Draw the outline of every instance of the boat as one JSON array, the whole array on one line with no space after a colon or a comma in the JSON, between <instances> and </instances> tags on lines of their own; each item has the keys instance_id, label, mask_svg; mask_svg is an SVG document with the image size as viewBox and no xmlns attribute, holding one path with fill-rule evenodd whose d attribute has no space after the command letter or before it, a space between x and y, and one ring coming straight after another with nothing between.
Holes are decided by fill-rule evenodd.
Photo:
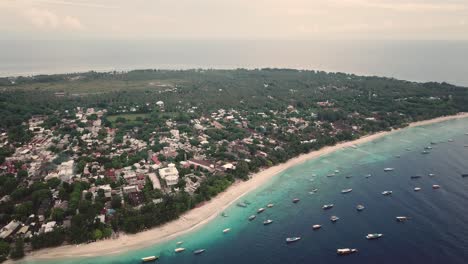
<instances>
[{"instance_id":1,"label":"boat","mask_svg":"<svg viewBox=\"0 0 468 264\"><path fill-rule=\"evenodd\" d=\"M437 143L438 142L433 142L433 141L429 143L432 145L436 145Z\"/></svg>"},{"instance_id":2,"label":"boat","mask_svg":"<svg viewBox=\"0 0 468 264\"><path fill-rule=\"evenodd\" d=\"M381 193L383 194L381 195L387 196L392 194L392 191L385 191Z\"/></svg>"},{"instance_id":3,"label":"boat","mask_svg":"<svg viewBox=\"0 0 468 264\"><path fill-rule=\"evenodd\" d=\"M339 217L335 216L331 216L330 219L330 221L335 222L339 220Z\"/></svg>"},{"instance_id":4,"label":"boat","mask_svg":"<svg viewBox=\"0 0 468 264\"><path fill-rule=\"evenodd\" d=\"M422 177L423 176L417 175L409 177L412 179L418 179Z\"/></svg>"},{"instance_id":5,"label":"boat","mask_svg":"<svg viewBox=\"0 0 468 264\"><path fill-rule=\"evenodd\" d=\"M312 226L313 230L317 230L321 228L322 226L318 224L316 224Z\"/></svg>"},{"instance_id":6,"label":"boat","mask_svg":"<svg viewBox=\"0 0 468 264\"><path fill-rule=\"evenodd\" d=\"M198 255L203 253L207 250L203 249L197 249L199 250L195 250L193 253L196 255Z\"/></svg>"},{"instance_id":7,"label":"boat","mask_svg":"<svg viewBox=\"0 0 468 264\"><path fill-rule=\"evenodd\" d=\"M364 177L369 178L373 175L369 174L368 174Z\"/></svg>"},{"instance_id":8,"label":"boat","mask_svg":"<svg viewBox=\"0 0 468 264\"><path fill-rule=\"evenodd\" d=\"M264 225L268 225L274 222L272 221L274 220L267 219L269 220L265 220L263 223Z\"/></svg>"},{"instance_id":9,"label":"boat","mask_svg":"<svg viewBox=\"0 0 468 264\"><path fill-rule=\"evenodd\" d=\"M237 204L237 206L242 207L247 207L247 204L241 202Z\"/></svg>"},{"instance_id":10,"label":"boat","mask_svg":"<svg viewBox=\"0 0 468 264\"><path fill-rule=\"evenodd\" d=\"M266 206L269 208L271 208L275 205L271 203Z\"/></svg>"},{"instance_id":11,"label":"boat","mask_svg":"<svg viewBox=\"0 0 468 264\"><path fill-rule=\"evenodd\" d=\"M224 212L222 212L221 216L224 217L228 217L228 215Z\"/></svg>"},{"instance_id":12,"label":"boat","mask_svg":"<svg viewBox=\"0 0 468 264\"><path fill-rule=\"evenodd\" d=\"M420 153L422 154L429 154L430 152L426 150L425 150Z\"/></svg>"},{"instance_id":13,"label":"boat","mask_svg":"<svg viewBox=\"0 0 468 264\"><path fill-rule=\"evenodd\" d=\"M290 238L286 238L286 243L290 243L299 241L301 238L302 237L288 237Z\"/></svg>"},{"instance_id":14,"label":"boat","mask_svg":"<svg viewBox=\"0 0 468 264\"><path fill-rule=\"evenodd\" d=\"M468 177L468 174L463 174L461 175L463 178Z\"/></svg>"},{"instance_id":15,"label":"boat","mask_svg":"<svg viewBox=\"0 0 468 264\"><path fill-rule=\"evenodd\" d=\"M454 140L453 139L449 139L448 142L453 142Z\"/></svg>"},{"instance_id":16,"label":"boat","mask_svg":"<svg viewBox=\"0 0 468 264\"><path fill-rule=\"evenodd\" d=\"M404 149L407 151L411 151L411 149L409 148Z\"/></svg>"},{"instance_id":17,"label":"boat","mask_svg":"<svg viewBox=\"0 0 468 264\"><path fill-rule=\"evenodd\" d=\"M430 146L427 146L423 149L429 150L434 149Z\"/></svg>"},{"instance_id":18,"label":"boat","mask_svg":"<svg viewBox=\"0 0 468 264\"><path fill-rule=\"evenodd\" d=\"M335 170L335 173L339 173L340 171L339 170Z\"/></svg>"},{"instance_id":19,"label":"boat","mask_svg":"<svg viewBox=\"0 0 468 264\"><path fill-rule=\"evenodd\" d=\"M223 230L223 233L227 233L230 232L231 229L229 228L227 228Z\"/></svg>"},{"instance_id":20,"label":"boat","mask_svg":"<svg viewBox=\"0 0 468 264\"><path fill-rule=\"evenodd\" d=\"M414 191L420 191L422 189L420 187L416 187L415 186Z\"/></svg>"},{"instance_id":21,"label":"boat","mask_svg":"<svg viewBox=\"0 0 468 264\"><path fill-rule=\"evenodd\" d=\"M175 244L179 245L185 242L183 241L179 241Z\"/></svg>"},{"instance_id":22,"label":"boat","mask_svg":"<svg viewBox=\"0 0 468 264\"><path fill-rule=\"evenodd\" d=\"M399 155L394 156L397 158L401 158L401 156Z\"/></svg>"},{"instance_id":23,"label":"boat","mask_svg":"<svg viewBox=\"0 0 468 264\"><path fill-rule=\"evenodd\" d=\"M430 177L434 177L436 175L432 173L429 173L428 176Z\"/></svg>"},{"instance_id":24,"label":"boat","mask_svg":"<svg viewBox=\"0 0 468 264\"><path fill-rule=\"evenodd\" d=\"M404 222L410 219L409 217L405 216L397 216L396 219L397 222Z\"/></svg>"},{"instance_id":25,"label":"boat","mask_svg":"<svg viewBox=\"0 0 468 264\"><path fill-rule=\"evenodd\" d=\"M326 210L329 209L333 208L334 204L326 204L322 206L322 209Z\"/></svg>"},{"instance_id":26,"label":"boat","mask_svg":"<svg viewBox=\"0 0 468 264\"><path fill-rule=\"evenodd\" d=\"M292 202L295 203L297 203L301 200L298 198L294 198Z\"/></svg>"},{"instance_id":27,"label":"boat","mask_svg":"<svg viewBox=\"0 0 468 264\"><path fill-rule=\"evenodd\" d=\"M160 257L156 256L147 256L149 257L145 257L141 258L141 261L144 262L150 262L155 261Z\"/></svg>"},{"instance_id":28,"label":"boat","mask_svg":"<svg viewBox=\"0 0 468 264\"><path fill-rule=\"evenodd\" d=\"M364 206L359 204L359 205L356 206L356 210L358 211L362 211L366 208Z\"/></svg>"},{"instance_id":29,"label":"boat","mask_svg":"<svg viewBox=\"0 0 468 264\"><path fill-rule=\"evenodd\" d=\"M316 188L311 191L314 192L314 193L318 191L318 189Z\"/></svg>"},{"instance_id":30,"label":"boat","mask_svg":"<svg viewBox=\"0 0 468 264\"><path fill-rule=\"evenodd\" d=\"M257 211L257 213L261 213L265 211L265 208L259 208Z\"/></svg>"},{"instance_id":31,"label":"boat","mask_svg":"<svg viewBox=\"0 0 468 264\"><path fill-rule=\"evenodd\" d=\"M333 172L332 174L328 174L327 177L332 177L336 175L334 174Z\"/></svg>"},{"instance_id":32,"label":"boat","mask_svg":"<svg viewBox=\"0 0 468 264\"><path fill-rule=\"evenodd\" d=\"M372 234L368 234L366 237L368 240L377 239L382 237L383 235L384 234L374 233Z\"/></svg>"},{"instance_id":33,"label":"boat","mask_svg":"<svg viewBox=\"0 0 468 264\"><path fill-rule=\"evenodd\" d=\"M348 179L351 178L353 177L351 175L348 175L344 177Z\"/></svg>"},{"instance_id":34,"label":"boat","mask_svg":"<svg viewBox=\"0 0 468 264\"><path fill-rule=\"evenodd\" d=\"M432 188L435 189L439 189L440 187L440 185L432 185Z\"/></svg>"},{"instance_id":35,"label":"boat","mask_svg":"<svg viewBox=\"0 0 468 264\"><path fill-rule=\"evenodd\" d=\"M394 171L394 168L384 168L384 171L387 172Z\"/></svg>"},{"instance_id":36,"label":"boat","mask_svg":"<svg viewBox=\"0 0 468 264\"><path fill-rule=\"evenodd\" d=\"M177 253L179 253L185 251L185 248L176 248L174 251Z\"/></svg>"},{"instance_id":37,"label":"boat","mask_svg":"<svg viewBox=\"0 0 468 264\"><path fill-rule=\"evenodd\" d=\"M250 216L249 216L248 220L251 221L255 219L256 217L256 215L252 215Z\"/></svg>"},{"instance_id":38,"label":"boat","mask_svg":"<svg viewBox=\"0 0 468 264\"><path fill-rule=\"evenodd\" d=\"M358 252L358 250L354 248L343 248L341 249L337 249L337 254L340 255L347 255L352 254Z\"/></svg>"},{"instance_id":39,"label":"boat","mask_svg":"<svg viewBox=\"0 0 468 264\"><path fill-rule=\"evenodd\" d=\"M344 194L349 193L353 190L351 189L344 189L340 192Z\"/></svg>"}]
</instances>

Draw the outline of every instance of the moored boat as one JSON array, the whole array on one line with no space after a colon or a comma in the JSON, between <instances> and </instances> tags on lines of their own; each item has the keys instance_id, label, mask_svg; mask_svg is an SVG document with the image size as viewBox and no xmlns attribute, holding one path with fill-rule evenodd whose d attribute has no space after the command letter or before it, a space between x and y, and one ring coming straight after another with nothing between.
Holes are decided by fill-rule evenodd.
<instances>
[{"instance_id":1,"label":"moored boat","mask_svg":"<svg viewBox=\"0 0 468 264\"><path fill-rule=\"evenodd\" d=\"M425 150L420 153L422 154L429 154L430 152L426 150Z\"/></svg>"},{"instance_id":2,"label":"moored boat","mask_svg":"<svg viewBox=\"0 0 468 264\"><path fill-rule=\"evenodd\" d=\"M436 175L432 173L429 173L428 176L430 177L434 177Z\"/></svg>"},{"instance_id":3,"label":"moored boat","mask_svg":"<svg viewBox=\"0 0 468 264\"><path fill-rule=\"evenodd\" d=\"M336 175L333 173L329 174L328 173L327 177L332 177Z\"/></svg>"},{"instance_id":4,"label":"moored boat","mask_svg":"<svg viewBox=\"0 0 468 264\"><path fill-rule=\"evenodd\" d=\"M229 228L227 228L223 230L223 233L227 233L230 232L231 229Z\"/></svg>"},{"instance_id":5,"label":"moored boat","mask_svg":"<svg viewBox=\"0 0 468 264\"><path fill-rule=\"evenodd\" d=\"M373 175L369 174L368 174L364 177L369 178Z\"/></svg>"},{"instance_id":6,"label":"moored boat","mask_svg":"<svg viewBox=\"0 0 468 264\"><path fill-rule=\"evenodd\" d=\"M370 234L366 235L366 238L369 240L381 238L383 235L384 234L375 233Z\"/></svg>"},{"instance_id":7,"label":"moored boat","mask_svg":"<svg viewBox=\"0 0 468 264\"><path fill-rule=\"evenodd\" d=\"M337 254L340 255L347 255L352 254L358 252L358 250L354 248L343 248L341 249L337 249Z\"/></svg>"},{"instance_id":8,"label":"moored boat","mask_svg":"<svg viewBox=\"0 0 468 264\"><path fill-rule=\"evenodd\" d=\"M175 244L179 245L184 243L184 241L179 241Z\"/></svg>"},{"instance_id":9,"label":"moored boat","mask_svg":"<svg viewBox=\"0 0 468 264\"><path fill-rule=\"evenodd\" d=\"M392 194L392 191L384 191L383 190L382 195L387 196Z\"/></svg>"},{"instance_id":10,"label":"moored boat","mask_svg":"<svg viewBox=\"0 0 468 264\"><path fill-rule=\"evenodd\" d=\"M344 189L340 192L344 194L349 193L353 190L351 189Z\"/></svg>"},{"instance_id":11,"label":"moored boat","mask_svg":"<svg viewBox=\"0 0 468 264\"><path fill-rule=\"evenodd\" d=\"M418 175L415 175L410 177L412 179L418 179L422 177L423 176Z\"/></svg>"},{"instance_id":12,"label":"moored boat","mask_svg":"<svg viewBox=\"0 0 468 264\"><path fill-rule=\"evenodd\" d=\"M358 211L362 211L366 208L362 205L360 204L356 206L356 210Z\"/></svg>"},{"instance_id":13,"label":"moored boat","mask_svg":"<svg viewBox=\"0 0 468 264\"><path fill-rule=\"evenodd\" d=\"M333 223L338 221L340 218L336 216L331 216L330 219L330 221L334 222Z\"/></svg>"},{"instance_id":14,"label":"moored boat","mask_svg":"<svg viewBox=\"0 0 468 264\"><path fill-rule=\"evenodd\" d=\"M404 222L410 219L409 217L405 216L397 216L396 219L397 222Z\"/></svg>"},{"instance_id":15,"label":"moored boat","mask_svg":"<svg viewBox=\"0 0 468 264\"><path fill-rule=\"evenodd\" d=\"M463 178L468 177L468 174L463 174L461 175Z\"/></svg>"},{"instance_id":16,"label":"moored boat","mask_svg":"<svg viewBox=\"0 0 468 264\"><path fill-rule=\"evenodd\" d=\"M299 241L301 238L302 237L289 237L287 238L286 239L286 243L290 243Z\"/></svg>"},{"instance_id":17,"label":"moored boat","mask_svg":"<svg viewBox=\"0 0 468 264\"><path fill-rule=\"evenodd\" d=\"M435 185L437 184L431 186L433 187L431 188L435 189L439 189L440 187L440 185Z\"/></svg>"},{"instance_id":18,"label":"moored boat","mask_svg":"<svg viewBox=\"0 0 468 264\"><path fill-rule=\"evenodd\" d=\"M228 217L228 215L224 212L222 212L221 216L224 217Z\"/></svg>"},{"instance_id":19,"label":"moored boat","mask_svg":"<svg viewBox=\"0 0 468 264\"><path fill-rule=\"evenodd\" d=\"M266 206L269 208L271 208L275 205L271 203Z\"/></svg>"},{"instance_id":20,"label":"moored boat","mask_svg":"<svg viewBox=\"0 0 468 264\"><path fill-rule=\"evenodd\" d=\"M384 171L387 172L394 171L394 168L384 168Z\"/></svg>"},{"instance_id":21,"label":"moored boat","mask_svg":"<svg viewBox=\"0 0 468 264\"><path fill-rule=\"evenodd\" d=\"M415 187L414 190L416 192L421 190L421 188L419 187Z\"/></svg>"},{"instance_id":22,"label":"moored boat","mask_svg":"<svg viewBox=\"0 0 468 264\"><path fill-rule=\"evenodd\" d=\"M257 213L261 213L265 211L265 208L259 208L257 211Z\"/></svg>"},{"instance_id":23,"label":"moored boat","mask_svg":"<svg viewBox=\"0 0 468 264\"><path fill-rule=\"evenodd\" d=\"M333 208L334 204L326 204L322 206L322 209L325 210Z\"/></svg>"},{"instance_id":24,"label":"moored boat","mask_svg":"<svg viewBox=\"0 0 468 264\"><path fill-rule=\"evenodd\" d=\"M251 221L255 219L256 217L256 215L252 215L250 216L249 216L248 220Z\"/></svg>"},{"instance_id":25,"label":"moored boat","mask_svg":"<svg viewBox=\"0 0 468 264\"><path fill-rule=\"evenodd\" d=\"M141 261L144 262L150 262L155 261L160 257L156 256L147 256L149 257L145 257L141 258Z\"/></svg>"},{"instance_id":26,"label":"moored boat","mask_svg":"<svg viewBox=\"0 0 468 264\"><path fill-rule=\"evenodd\" d=\"M263 223L264 225L268 225L274 222L272 221L274 220L267 219L269 220L265 220Z\"/></svg>"},{"instance_id":27,"label":"moored boat","mask_svg":"<svg viewBox=\"0 0 468 264\"><path fill-rule=\"evenodd\" d=\"M351 175L347 175L347 176L344 177L348 179L352 178L352 176Z\"/></svg>"},{"instance_id":28,"label":"moored boat","mask_svg":"<svg viewBox=\"0 0 468 264\"><path fill-rule=\"evenodd\" d=\"M238 205L236 206L243 207L247 207L247 204L241 202L236 204Z\"/></svg>"},{"instance_id":29,"label":"moored boat","mask_svg":"<svg viewBox=\"0 0 468 264\"><path fill-rule=\"evenodd\" d=\"M179 247L181 248L177 248L174 250L177 254L178 253L185 251L185 248L183 248Z\"/></svg>"},{"instance_id":30,"label":"moored boat","mask_svg":"<svg viewBox=\"0 0 468 264\"><path fill-rule=\"evenodd\" d=\"M322 226L320 224L316 224L312 226L313 230L317 230L321 228Z\"/></svg>"},{"instance_id":31,"label":"moored boat","mask_svg":"<svg viewBox=\"0 0 468 264\"><path fill-rule=\"evenodd\" d=\"M203 253L207 250L203 249L197 249L199 250L195 250L193 253L196 255L198 255Z\"/></svg>"},{"instance_id":32,"label":"moored boat","mask_svg":"<svg viewBox=\"0 0 468 264\"><path fill-rule=\"evenodd\" d=\"M301 200L299 198L295 198L291 201L294 203L297 203Z\"/></svg>"}]
</instances>

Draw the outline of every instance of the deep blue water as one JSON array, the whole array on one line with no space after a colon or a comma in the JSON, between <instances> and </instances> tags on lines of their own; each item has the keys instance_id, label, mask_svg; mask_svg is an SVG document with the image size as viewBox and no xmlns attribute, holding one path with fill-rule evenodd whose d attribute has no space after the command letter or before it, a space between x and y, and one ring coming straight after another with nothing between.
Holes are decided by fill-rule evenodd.
<instances>
[{"instance_id":1,"label":"deep blue water","mask_svg":"<svg viewBox=\"0 0 468 264\"><path fill-rule=\"evenodd\" d=\"M139 258L150 255L162 256L158 263L178 264L219 263L227 264L252 263L282 264L287 263L436 263L468 263L468 178L462 178L461 173L468 173L468 138L468 119L445 122L423 127L409 128L369 143L340 151L312 160L281 173L266 185L244 197L252 203L246 209L233 205L225 211L230 217L218 217L202 228L167 242L117 256L110 256L91 259L70 259L46 263L140 263ZM336 256L336 249L344 247L359 248L359 253L347 256ZM268 209L250 223L246 218L268 203L275 203L274 207ZM369 241L365 239L365 234L374 233L384 233L383 239ZM177 247L176 241L185 241L183 245L188 251L177 254L172 251ZM430 154L424 155L420 152L431 142L437 142ZM302 240L293 244L285 244L285 237L301 236ZM395 222L395 216L409 215L412 219L404 223ZM195 257L191 252L199 248L207 248L206 253ZM334 202L335 207L326 211L322 210L321 205ZM329 218L332 214L341 217L337 223L330 223ZM360 213L354 208L357 204L364 204L366 209ZM264 219L271 219L275 222L267 227L261 224ZM393 196L384 196L380 193L385 190L393 190ZM323 224L322 229L315 231L310 227L314 224ZM337 169L341 171L334 177L325 177ZM341 194L341 189L352 188L352 193ZM394 167L394 172L383 172L384 167ZM229 234L223 234L222 230L228 227L233 228ZM432 189L432 184L438 184L442 187L436 191ZM291 200L297 197L302 200L294 205ZM413 175L422 175L421 179L409 179ZM413 187L422 187L421 192L414 192ZM320 189L314 194L308 193L315 188ZM366 174L373 174L369 179ZM436 174L430 178L429 173Z\"/></svg>"}]
</instances>

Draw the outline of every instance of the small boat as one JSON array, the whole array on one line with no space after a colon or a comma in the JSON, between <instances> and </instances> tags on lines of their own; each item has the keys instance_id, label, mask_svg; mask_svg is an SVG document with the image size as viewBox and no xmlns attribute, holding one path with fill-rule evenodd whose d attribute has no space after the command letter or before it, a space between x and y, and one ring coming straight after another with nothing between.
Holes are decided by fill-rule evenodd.
<instances>
[{"instance_id":1,"label":"small boat","mask_svg":"<svg viewBox=\"0 0 468 264\"><path fill-rule=\"evenodd\" d=\"M326 204L322 206L322 209L325 210L333 208L334 204Z\"/></svg>"},{"instance_id":2,"label":"small boat","mask_svg":"<svg viewBox=\"0 0 468 264\"><path fill-rule=\"evenodd\" d=\"M245 207L243 208L247 207L247 204L241 202L237 204L237 206L241 207Z\"/></svg>"},{"instance_id":3,"label":"small boat","mask_svg":"<svg viewBox=\"0 0 468 264\"><path fill-rule=\"evenodd\" d=\"M387 196L392 194L392 191L385 191L381 193L383 194L381 195Z\"/></svg>"},{"instance_id":4,"label":"small boat","mask_svg":"<svg viewBox=\"0 0 468 264\"><path fill-rule=\"evenodd\" d=\"M399 155L394 156L397 158L401 158L401 156Z\"/></svg>"},{"instance_id":5,"label":"small boat","mask_svg":"<svg viewBox=\"0 0 468 264\"><path fill-rule=\"evenodd\" d=\"M463 174L461 175L463 178L468 177L468 174Z\"/></svg>"},{"instance_id":6,"label":"small boat","mask_svg":"<svg viewBox=\"0 0 468 264\"><path fill-rule=\"evenodd\" d=\"M177 253L179 253L185 251L185 248L176 248L174 251Z\"/></svg>"},{"instance_id":7,"label":"small boat","mask_svg":"<svg viewBox=\"0 0 468 264\"><path fill-rule=\"evenodd\" d=\"M339 220L339 217L335 216L331 216L330 219L330 221L335 222Z\"/></svg>"},{"instance_id":8,"label":"small boat","mask_svg":"<svg viewBox=\"0 0 468 264\"><path fill-rule=\"evenodd\" d=\"M427 146L423 149L428 150L434 149L430 146Z\"/></svg>"},{"instance_id":9,"label":"small boat","mask_svg":"<svg viewBox=\"0 0 468 264\"><path fill-rule=\"evenodd\" d=\"M373 175L369 174L368 174L364 177L369 178Z\"/></svg>"},{"instance_id":10,"label":"small boat","mask_svg":"<svg viewBox=\"0 0 468 264\"><path fill-rule=\"evenodd\" d=\"M453 139L449 139L448 142L453 142L454 140Z\"/></svg>"},{"instance_id":11,"label":"small boat","mask_svg":"<svg viewBox=\"0 0 468 264\"><path fill-rule=\"evenodd\" d=\"M434 177L436 175L432 173L429 173L428 176L430 177Z\"/></svg>"},{"instance_id":12,"label":"small boat","mask_svg":"<svg viewBox=\"0 0 468 264\"><path fill-rule=\"evenodd\" d=\"M144 262L150 262L155 261L160 257L156 256L147 256L149 257L145 257L141 258L141 261Z\"/></svg>"},{"instance_id":13,"label":"small boat","mask_svg":"<svg viewBox=\"0 0 468 264\"><path fill-rule=\"evenodd\" d=\"M257 211L257 213L261 213L265 211L265 208L259 208Z\"/></svg>"},{"instance_id":14,"label":"small boat","mask_svg":"<svg viewBox=\"0 0 468 264\"><path fill-rule=\"evenodd\" d=\"M414 179L418 179L423 177L419 175L414 175L416 176L412 176L409 178Z\"/></svg>"},{"instance_id":15,"label":"small boat","mask_svg":"<svg viewBox=\"0 0 468 264\"><path fill-rule=\"evenodd\" d=\"M302 237L288 237L290 238L286 238L286 243L290 243L299 241L301 238Z\"/></svg>"},{"instance_id":16,"label":"small boat","mask_svg":"<svg viewBox=\"0 0 468 264\"><path fill-rule=\"evenodd\" d=\"M356 206L356 210L358 211L362 211L366 208L364 206L359 204L359 205Z\"/></svg>"},{"instance_id":17,"label":"small boat","mask_svg":"<svg viewBox=\"0 0 468 264\"><path fill-rule=\"evenodd\" d=\"M394 171L394 168L384 168L384 171L387 172Z\"/></svg>"},{"instance_id":18,"label":"small boat","mask_svg":"<svg viewBox=\"0 0 468 264\"><path fill-rule=\"evenodd\" d=\"M295 198L295 200L294 198L292 202L295 203L297 203L301 200L299 198Z\"/></svg>"},{"instance_id":19,"label":"small boat","mask_svg":"<svg viewBox=\"0 0 468 264\"><path fill-rule=\"evenodd\" d=\"M266 206L269 208L271 208L275 205L271 203Z\"/></svg>"},{"instance_id":20,"label":"small boat","mask_svg":"<svg viewBox=\"0 0 468 264\"><path fill-rule=\"evenodd\" d=\"M313 230L317 230L321 228L322 226L320 224L316 224L312 226Z\"/></svg>"},{"instance_id":21,"label":"small boat","mask_svg":"<svg viewBox=\"0 0 468 264\"><path fill-rule=\"evenodd\" d=\"M368 240L377 239L382 237L383 235L384 234L374 233L372 234L368 234L366 237Z\"/></svg>"},{"instance_id":22,"label":"small boat","mask_svg":"<svg viewBox=\"0 0 468 264\"><path fill-rule=\"evenodd\" d=\"M433 141L429 143L432 145L436 145L437 143L438 142L433 142Z\"/></svg>"},{"instance_id":23,"label":"small boat","mask_svg":"<svg viewBox=\"0 0 468 264\"><path fill-rule=\"evenodd\" d=\"M179 245L185 242L183 241L179 241L175 244Z\"/></svg>"},{"instance_id":24,"label":"small boat","mask_svg":"<svg viewBox=\"0 0 468 264\"><path fill-rule=\"evenodd\" d=\"M339 170L335 170L335 173L339 173L340 171Z\"/></svg>"},{"instance_id":25,"label":"small boat","mask_svg":"<svg viewBox=\"0 0 468 264\"><path fill-rule=\"evenodd\" d=\"M351 189L344 189L340 192L344 194L349 193L353 190Z\"/></svg>"},{"instance_id":26,"label":"small boat","mask_svg":"<svg viewBox=\"0 0 468 264\"><path fill-rule=\"evenodd\" d=\"M405 216L397 216L396 219L397 222L404 222L410 219L409 217Z\"/></svg>"},{"instance_id":27,"label":"small boat","mask_svg":"<svg viewBox=\"0 0 468 264\"><path fill-rule=\"evenodd\" d=\"M432 185L432 188L435 189L439 189L440 187L440 185Z\"/></svg>"},{"instance_id":28,"label":"small boat","mask_svg":"<svg viewBox=\"0 0 468 264\"><path fill-rule=\"evenodd\" d=\"M421 188L419 187L415 187L414 190L416 192L421 190Z\"/></svg>"},{"instance_id":29,"label":"small boat","mask_svg":"<svg viewBox=\"0 0 468 264\"><path fill-rule=\"evenodd\" d=\"M429 154L430 152L426 150L425 150L420 153L422 154Z\"/></svg>"},{"instance_id":30,"label":"small boat","mask_svg":"<svg viewBox=\"0 0 468 264\"><path fill-rule=\"evenodd\" d=\"M265 220L263 223L264 225L268 225L274 222L272 221L274 220L267 219L269 220Z\"/></svg>"},{"instance_id":31,"label":"small boat","mask_svg":"<svg viewBox=\"0 0 468 264\"><path fill-rule=\"evenodd\" d=\"M358 252L358 250L354 248L343 248L341 249L337 249L337 254L340 255L347 255L352 254Z\"/></svg>"},{"instance_id":32,"label":"small boat","mask_svg":"<svg viewBox=\"0 0 468 264\"><path fill-rule=\"evenodd\" d=\"M230 232L231 229L229 228L224 229L223 231L221 232L226 233Z\"/></svg>"},{"instance_id":33,"label":"small boat","mask_svg":"<svg viewBox=\"0 0 468 264\"><path fill-rule=\"evenodd\" d=\"M196 255L198 255L203 253L207 250L203 249L197 249L199 250L195 250L193 253Z\"/></svg>"},{"instance_id":34,"label":"small boat","mask_svg":"<svg viewBox=\"0 0 468 264\"><path fill-rule=\"evenodd\" d=\"M228 215L224 212L222 212L221 216L224 217L228 217Z\"/></svg>"},{"instance_id":35,"label":"small boat","mask_svg":"<svg viewBox=\"0 0 468 264\"><path fill-rule=\"evenodd\" d=\"M352 176L351 175L347 175L347 176L344 177L348 179L352 178Z\"/></svg>"},{"instance_id":36,"label":"small boat","mask_svg":"<svg viewBox=\"0 0 468 264\"><path fill-rule=\"evenodd\" d=\"M251 221L255 219L256 217L256 215L252 215L250 216L249 216L248 220Z\"/></svg>"},{"instance_id":37,"label":"small boat","mask_svg":"<svg viewBox=\"0 0 468 264\"><path fill-rule=\"evenodd\" d=\"M411 151L411 149L409 148L404 149L407 151Z\"/></svg>"},{"instance_id":38,"label":"small boat","mask_svg":"<svg viewBox=\"0 0 468 264\"><path fill-rule=\"evenodd\" d=\"M328 174L327 177L332 177L336 175L334 174L333 172L332 174Z\"/></svg>"}]
</instances>

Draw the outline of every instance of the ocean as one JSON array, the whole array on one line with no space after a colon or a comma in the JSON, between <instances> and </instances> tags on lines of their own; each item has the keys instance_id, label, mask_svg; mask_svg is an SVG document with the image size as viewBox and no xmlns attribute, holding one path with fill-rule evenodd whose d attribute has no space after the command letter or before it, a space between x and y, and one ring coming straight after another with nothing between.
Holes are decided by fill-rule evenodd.
<instances>
[{"instance_id":1,"label":"ocean","mask_svg":"<svg viewBox=\"0 0 468 264\"><path fill-rule=\"evenodd\" d=\"M461 173L468 173L468 138L468 119L459 119L424 126L408 128L353 148L348 148L311 160L280 173L265 185L243 197L241 201L247 200L251 203L245 208L233 205L225 210L227 217L219 216L201 228L166 242L118 255L89 258L31 262L26 263L109 264L126 264L141 263L141 257L153 255L161 256L157 263L177 264L220 263L226 264L251 263L261 264L306 263L382 263L432 263L463 264L468 262L468 182L468 178L462 178ZM336 248L358 248L358 254L343 256L336 255ZM248 216L256 213L257 209L273 202L275 207L268 208L253 221L247 221ZM377 240L368 240L364 237L369 233L384 233L383 237ZM300 242L285 244L285 237L302 236ZM178 246L176 241L185 241L181 246L187 249L184 253L173 253ZM394 218L401 215L412 217L407 222L399 223ZM336 204L332 209L324 211L320 206L331 203ZM192 251L201 248L207 249L205 253L195 256ZM420 153L430 144L433 148L428 155ZM266 227L261 223L268 218L275 221ZM364 204L365 210L358 212L355 208L357 204ZM329 218L332 214L341 218L333 224ZM380 193L386 190L394 191L391 196L384 196ZM321 230L312 230L313 224L322 224ZM352 193L342 194L341 189L352 188ZM396 168L391 172L383 172L386 167ZM441 185L441 189L432 189L433 184ZM300 203L292 203L293 198L300 198ZM231 232L223 234L224 228L231 228ZM339 170L333 178L326 176ZM420 179L410 179L415 175L422 175ZM418 192L413 191L413 187L423 188ZM314 189L319 189L314 193L310 193Z\"/></svg>"},{"instance_id":2,"label":"ocean","mask_svg":"<svg viewBox=\"0 0 468 264\"><path fill-rule=\"evenodd\" d=\"M453 41L409 40L405 41L387 40L214 40L82 40L75 39L65 40L56 39L42 40L6 40L0 37L0 76L24 75L80 72L92 70L101 71L143 69L153 68L162 69L219 68L225 69L274 67L318 70L390 77L412 81L430 81L445 82L468 87L468 41Z\"/></svg>"}]
</instances>

